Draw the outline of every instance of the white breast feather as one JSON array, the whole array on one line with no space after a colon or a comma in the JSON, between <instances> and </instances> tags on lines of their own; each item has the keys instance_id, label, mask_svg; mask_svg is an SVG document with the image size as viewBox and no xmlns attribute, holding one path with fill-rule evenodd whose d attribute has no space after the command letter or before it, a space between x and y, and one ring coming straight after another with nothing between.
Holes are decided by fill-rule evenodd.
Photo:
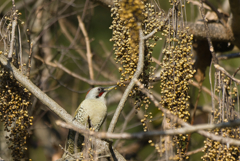
<instances>
[{"instance_id":1,"label":"white breast feather","mask_svg":"<svg viewBox=\"0 0 240 161\"><path fill-rule=\"evenodd\" d=\"M105 118L107 114L107 108L105 104L102 100L96 99L87 99L83 101L78 108L78 112L77 115L79 116L75 118L82 118L77 120L82 123L84 126L88 127L88 116L89 116L91 123L92 127L97 131L98 131Z\"/></svg>"}]
</instances>

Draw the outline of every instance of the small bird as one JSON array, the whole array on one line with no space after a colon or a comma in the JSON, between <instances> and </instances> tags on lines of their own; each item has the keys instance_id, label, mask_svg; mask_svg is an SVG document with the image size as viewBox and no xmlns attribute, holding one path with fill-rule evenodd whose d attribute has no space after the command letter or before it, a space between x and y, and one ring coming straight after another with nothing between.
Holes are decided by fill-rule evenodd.
<instances>
[{"instance_id":1,"label":"small bird","mask_svg":"<svg viewBox=\"0 0 240 161\"><path fill-rule=\"evenodd\" d=\"M116 87L117 86L112 86L106 88L100 87L96 87L89 90L85 98L81 103L75 112L73 121L74 119L86 127L95 131L98 131L103 123L107 115L107 109L105 97L107 93ZM74 150L76 147L76 152L80 152L83 148L84 136L80 134L78 137L77 141L75 141L76 136L77 132L73 130L70 129L69 131L67 140L65 148L69 153L74 154ZM64 158L67 156L65 152L62 158Z\"/></svg>"}]
</instances>

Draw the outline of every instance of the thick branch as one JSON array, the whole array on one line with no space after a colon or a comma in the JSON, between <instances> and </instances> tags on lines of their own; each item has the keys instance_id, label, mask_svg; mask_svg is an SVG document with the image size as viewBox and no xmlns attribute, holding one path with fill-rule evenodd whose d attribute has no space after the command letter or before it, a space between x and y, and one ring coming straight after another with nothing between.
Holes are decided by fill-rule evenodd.
<instances>
[{"instance_id":1,"label":"thick branch","mask_svg":"<svg viewBox=\"0 0 240 161\"><path fill-rule=\"evenodd\" d=\"M5 68L13 73L14 77L36 97L44 104L48 107L55 113L65 121L68 123L72 124L83 131L87 130L85 127L76 121L72 121L73 119L73 117L69 114L67 113L65 109L64 109L53 100L47 95L43 92L35 85L24 75L11 63L2 55L0 55L0 61L2 65L4 65Z\"/></svg>"},{"instance_id":2,"label":"thick branch","mask_svg":"<svg viewBox=\"0 0 240 161\"><path fill-rule=\"evenodd\" d=\"M203 22L199 22L195 23L188 23L187 25L189 28L189 33L193 34L197 39L206 39L207 36L209 36L212 41L228 41L232 42L234 39L233 34L230 29L227 28L222 25L223 24L217 23L208 23L209 33L209 35L207 35L206 29Z\"/></svg>"}]
</instances>

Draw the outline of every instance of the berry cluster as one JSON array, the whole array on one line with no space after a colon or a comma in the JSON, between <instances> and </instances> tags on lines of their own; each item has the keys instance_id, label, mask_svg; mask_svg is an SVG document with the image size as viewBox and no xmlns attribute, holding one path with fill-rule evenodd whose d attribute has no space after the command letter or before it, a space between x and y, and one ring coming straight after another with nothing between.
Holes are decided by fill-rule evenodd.
<instances>
[{"instance_id":1,"label":"berry cluster","mask_svg":"<svg viewBox=\"0 0 240 161\"><path fill-rule=\"evenodd\" d=\"M233 87L232 83L229 77L226 77L223 73L221 74L217 73L215 79L216 79L215 90L216 93L219 97L219 102L218 100L217 105L214 110L213 108L211 122L217 124L217 123L228 122L239 118L238 113L235 108L234 106L235 100L231 98L233 97L231 96L237 96L238 91L236 86ZM206 153L202 156L202 160L206 161L209 160L213 160L218 157L218 160L239 160L240 158L240 150L238 146L231 145L229 146L226 144L220 143L219 141L215 141L208 138L204 141L205 146L203 151ZM213 133L218 136L228 137L230 138L239 139L240 133L239 128L237 127L228 127L224 128L217 128L209 132Z\"/></svg>"},{"instance_id":2,"label":"berry cluster","mask_svg":"<svg viewBox=\"0 0 240 161\"><path fill-rule=\"evenodd\" d=\"M13 72L6 71L4 68L0 67L2 68L0 72L0 118L3 123L4 121L4 131L7 131L9 135L5 137L8 141L9 148L12 152L11 151L12 157L16 160L20 160L18 159L24 158L24 154L27 149L26 144L27 137L29 137L29 133L28 130L29 128L32 124L33 117L29 116L28 109L28 108L31 104L31 93L18 82L14 77L12 73Z\"/></svg>"}]
</instances>

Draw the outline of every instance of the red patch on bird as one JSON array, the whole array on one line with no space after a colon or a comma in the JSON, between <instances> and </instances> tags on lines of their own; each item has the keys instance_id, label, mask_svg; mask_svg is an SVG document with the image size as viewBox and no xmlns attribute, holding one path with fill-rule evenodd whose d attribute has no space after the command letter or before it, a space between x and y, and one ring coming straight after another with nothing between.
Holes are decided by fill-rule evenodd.
<instances>
[{"instance_id":1,"label":"red patch on bird","mask_svg":"<svg viewBox=\"0 0 240 161\"><path fill-rule=\"evenodd\" d=\"M99 97L101 97L104 92L100 92L98 96Z\"/></svg>"}]
</instances>

